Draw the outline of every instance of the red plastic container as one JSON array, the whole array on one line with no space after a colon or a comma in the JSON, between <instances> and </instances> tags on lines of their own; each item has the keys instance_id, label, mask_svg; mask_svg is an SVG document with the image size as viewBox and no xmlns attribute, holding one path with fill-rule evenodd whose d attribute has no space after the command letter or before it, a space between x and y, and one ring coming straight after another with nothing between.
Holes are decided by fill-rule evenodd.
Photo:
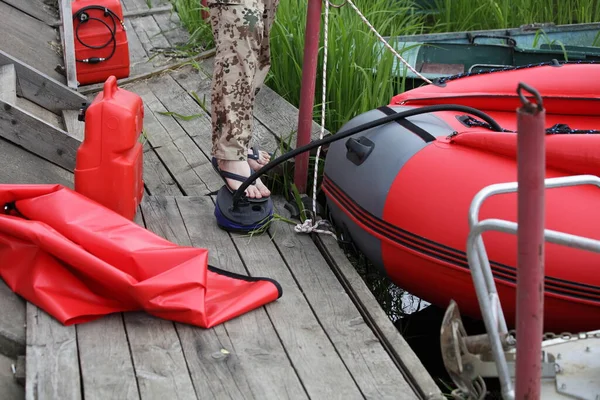
<instances>
[{"instance_id":1,"label":"red plastic container","mask_svg":"<svg viewBox=\"0 0 600 400\"><path fill-rule=\"evenodd\" d=\"M143 157L142 144L139 140L143 126L144 110L141 96L118 87L116 77L111 75L106 81L103 89L85 111L85 137L77 152L74 182L75 191L107 207L132 221L143 196L144 185L143 178Z\"/></svg>"},{"instance_id":2,"label":"red plastic container","mask_svg":"<svg viewBox=\"0 0 600 400\"><path fill-rule=\"evenodd\" d=\"M120 0L73 0L72 5L75 55L76 61L76 72L78 83L82 85L103 82L110 76L114 76L118 79L128 77L130 73L130 59L127 35L123 21L123 12Z\"/></svg>"}]
</instances>

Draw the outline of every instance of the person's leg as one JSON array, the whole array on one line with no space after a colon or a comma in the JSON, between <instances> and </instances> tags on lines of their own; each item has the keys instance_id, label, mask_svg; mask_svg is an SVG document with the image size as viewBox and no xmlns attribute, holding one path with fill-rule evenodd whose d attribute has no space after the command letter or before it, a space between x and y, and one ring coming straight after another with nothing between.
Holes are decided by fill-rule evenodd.
<instances>
[{"instance_id":1,"label":"person's leg","mask_svg":"<svg viewBox=\"0 0 600 400\"><path fill-rule=\"evenodd\" d=\"M263 0L229 0L222 4L215 0L209 0L211 26L215 39L216 51L211 93L213 137L212 155L219 161L219 169L246 177L251 176L247 155L252 133L254 94L254 79L258 62L258 56L264 32L262 17L264 6ZM256 198L270 195L268 190L258 178L256 184L251 186L246 191L247 197ZM228 185L235 191L243 182L227 178Z\"/></svg>"},{"instance_id":2,"label":"person's leg","mask_svg":"<svg viewBox=\"0 0 600 400\"><path fill-rule=\"evenodd\" d=\"M256 89L261 88L271 67L270 46L270 34L275 18L279 2L279 0L264 0L265 5L263 15L262 14L264 34L260 46L260 50L258 58L258 66L254 84Z\"/></svg>"},{"instance_id":3,"label":"person's leg","mask_svg":"<svg viewBox=\"0 0 600 400\"><path fill-rule=\"evenodd\" d=\"M262 15L264 33L260 45L260 49L258 57L258 66L256 71L254 80L255 96L263 85L271 66L270 47L270 34L275 18L279 2L279 0L264 0L264 11ZM253 170L257 170L268 163L270 160L270 155L264 151L260 151L260 156L259 160L249 160L248 162Z\"/></svg>"}]
</instances>

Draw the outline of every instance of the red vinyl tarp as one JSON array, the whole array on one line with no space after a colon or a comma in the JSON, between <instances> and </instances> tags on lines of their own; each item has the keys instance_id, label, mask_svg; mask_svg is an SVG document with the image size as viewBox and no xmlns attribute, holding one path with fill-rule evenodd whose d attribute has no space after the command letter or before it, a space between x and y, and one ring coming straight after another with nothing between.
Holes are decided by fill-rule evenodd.
<instances>
[{"instance_id":1,"label":"red vinyl tarp","mask_svg":"<svg viewBox=\"0 0 600 400\"><path fill-rule=\"evenodd\" d=\"M13 291L45 311L65 325L87 322L111 313L141 310L158 317L206 328L210 328L280 298L282 293L280 285L272 279L248 277L224 271L208 265L208 249L176 245L114 212L61 185L5 185L0 185L0 276Z\"/></svg>"}]
</instances>

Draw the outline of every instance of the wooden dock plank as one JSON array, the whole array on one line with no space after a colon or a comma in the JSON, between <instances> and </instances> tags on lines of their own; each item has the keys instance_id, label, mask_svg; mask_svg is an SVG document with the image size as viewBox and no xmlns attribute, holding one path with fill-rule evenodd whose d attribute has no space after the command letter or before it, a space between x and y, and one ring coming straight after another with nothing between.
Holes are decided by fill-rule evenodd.
<instances>
[{"instance_id":1,"label":"wooden dock plank","mask_svg":"<svg viewBox=\"0 0 600 400\"><path fill-rule=\"evenodd\" d=\"M26 370L26 384L25 388L26 400L49 400L53 399L70 400L82 400L82 395L76 333L76 326L65 326L45 312L28 301L27 306L27 323Z\"/></svg>"},{"instance_id":2,"label":"wooden dock plank","mask_svg":"<svg viewBox=\"0 0 600 400\"><path fill-rule=\"evenodd\" d=\"M182 25L180 18L176 12L171 12L169 13L164 13L154 14L153 17L164 35L172 47L175 47L187 44L190 38L190 34Z\"/></svg>"},{"instance_id":3,"label":"wooden dock plank","mask_svg":"<svg viewBox=\"0 0 600 400\"><path fill-rule=\"evenodd\" d=\"M25 327L26 313L26 303L23 298L14 293L5 283L0 277L0 310L2 310L0 314L0 354L15 359L19 356L25 354L26 342L26 331Z\"/></svg>"},{"instance_id":4,"label":"wooden dock plank","mask_svg":"<svg viewBox=\"0 0 600 400\"><path fill-rule=\"evenodd\" d=\"M121 399L126 400L140 399L136 379L136 374L132 364L128 342L121 313L111 314L97 320L77 325L77 339L84 396L85 400Z\"/></svg>"},{"instance_id":5,"label":"wooden dock plank","mask_svg":"<svg viewBox=\"0 0 600 400\"><path fill-rule=\"evenodd\" d=\"M60 82L66 82L65 77L54 70L57 65L63 65L62 59L58 50L60 45L60 37L57 29L51 27L39 20L24 13L20 10L13 7L3 2L0 2L0 15L2 15L2 24L0 24L0 49L8 53L22 61L43 72L47 75Z\"/></svg>"},{"instance_id":6,"label":"wooden dock plank","mask_svg":"<svg viewBox=\"0 0 600 400\"><path fill-rule=\"evenodd\" d=\"M158 400L174 398L181 400L193 400L197 399L184 356L178 335L172 322L154 317L142 312L124 313L125 321L141 397L146 400L154 399ZM178 223L174 221L168 223ZM179 225L183 225L180 221Z\"/></svg>"},{"instance_id":7,"label":"wooden dock plank","mask_svg":"<svg viewBox=\"0 0 600 400\"><path fill-rule=\"evenodd\" d=\"M306 398L304 391L264 308L259 308L211 329L199 329L185 324L176 324L190 372L199 397L207 398L266 399ZM208 197L160 197L146 198L142 205L144 219L149 229L170 241L182 245L209 248L209 263L231 272L248 275L229 236L213 224L212 203ZM185 225L180 223L180 217L185 221Z\"/></svg>"},{"instance_id":8,"label":"wooden dock plank","mask_svg":"<svg viewBox=\"0 0 600 400\"><path fill-rule=\"evenodd\" d=\"M12 367L16 362L16 360L2 355L0 353L0 392L2 400L21 400L25 398L24 389L13 376Z\"/></svg>"},{"instance_id":9,"label":"wooden dock plank","mask_svg":"<svg viewBox=\"0 0 600 400\"><path fill-rule=\"evenodd\" d=\"M0 137L0 182L5 183L16 183L23 184L30 183L34 184L55 183L61 184L70 188L73 188L73 174L69 171L49 163L32 153Z\"/></svg>"},{"instance_id":10,"label":"wooden dock plank","mask_svg":"<svg viewBox=\"0 0 600 400\"><path fill-rule=\"evenodd\" d=\"M149 142L172 175L176 177L178 185L185 186L184 193L202 195L208 193L209 189L203 178L212 167L206 157L187 134L171 116L163 115L159 113L168 111L145 82L139 82L128 88L140 95L144 101L145 111L144 122Z\"/></svg>"},{"instance_id":11,"label":"wooden dock plank","mask_svg":"<svg viewBox=\"0 0 600 400\"><path fill-rule=\"evenodd\" d=\"M59 16L56 8L49 5L47 1L41 0L2 0L1 2L6 3L28 15L37 19L49 25L53 23Z\"/></svg>"},{"instance_id":12,"label":"wooden dock plank","mask_svg":"<svg viewBox=\"0 0 600 400\"><path fill-rule=\"evenodd\" d=\"M192 120L177 118L177 122L181 125L197 144L207 157L211 157L212 141L212 124L210 118L210 80L203 77L191 67L184 67L170 74L163 75L158 79L153 79L148 82L154 93L169 110L184 116L200 115L200 117ZM264 151L273 152L278 149L276 138L268 129L255 118L253 129L253 135L252 144L258 144ZM189 75L180 71L186 70ZM194 93L196 98L192 97Z\"/></svg>"},{"instance_id":13,"label":"wooden dock plank","mask_svg":"<svg viewBox=\"0 0 600 400\"><path fill-rule=\"evenodd\" d=\"M268 236L263 235L250 238L243 236L233 236L234 242L251 276L265 276L276 280L282 285L284 295L277 302L266 306L267 311L310 398L344 398L355 399L364 398L353 377L340 357L329 336L319 320L315 317L314 310L309 303L297 281L287 266L285 261ZM307 268L305 264L297 268Z\"/></svg>"},{"instance_id":14,"label":"wooden dock plank","mask_svg":"<svg viewBox=\"0 0 600 400\"><path fill-rule=\"evenodd\" d=\"M181 192L177 185L177 184L151 146L149 142L144 143L143 164L143 178L146 189L150 195L158 194L171 195L181 195Z\"/></svg>"},{"instance_id":15,"label":"wooden dock plank","mask_svg":"<svg viewBox=\"0 0 600 400\"><path fill-rule=\"evenodd\" d=\"M129 312L123 314L140 392L141 399L148 400L161 400L169 398L175 398L179 400L193 400L197 399L179 338L173 322L158 318L141 311L139 312ZM135 222L159 235L172 226L179 227L184 226L179 213L171 213L165 222L163 209L155 210L155 202L149 201L140 206L135 218Z\"/></svg>"},{"instance_id":16,"label":"wooden dock plank","mask_svg":"<svg viewBox=\"0 0 600 400\"><path fill-rule=\"evenodd\" d=\"M152 15L128 18L135 30L140 41L149 59L149 63L155 68L168 64L170 60L161 54L161 51L172 47L169 42L162 32L161 29Z\"/></svg>"},{"instance_id":17,"label":"wooden dock plank","mask_svg":"<svg viewBox=\"0 0 600 400\"><path fill-rule=\"evenodd\" d=\"M125 18L125 24L127 31L128 44L130 56L130 76L134 76L152 71L154 67L150 61L149 63L149 58L135 29L131 18ZM90 87L94 85L86 85Z\"/></svg>"},{"instance_id":18,"label":"wooden dock plank","mask_svg":"<svg viewBox=\"0 0 600 400\"><path fill-rule=\"evenodd\" d=\"M129 11L144 10L150 10L153 8L163 7L169 5L169 0L150 0L148 3L148 0L122 0L123 8ZM147 6L149 2L151 7Z\"/></svg>"},{"instance_id":19,"label":"wooden dock plank","mask_svg":"<svg viewBox=\"0 0 600 400\"><path fill-rule=\"evenodd\" d=\"M295 148L298 125L298 109L281 97L266 85L264 85L256 96L254 114L256 119L260 122L279 138L287 143L290 142L291 148ZM199 61L199 64L204 72L194 72L188 68L179 70L181 77L175 73L173 75L180 84L188 90L193 90L199 80L204 80L208 79L210 86L214 64L214 57ZM318 139L320 132L320 126L313 120L311 132L311 140ZM325 129L325 136L330 133Z\"/></svg>"},{"instance_id":20,"label":"wooden dock plank","mask_svg":"<svg viewBox=\"0 0 600 400\"><path fill-rule=\"evenodd\" d=\"M416 393L420 394L422 398L430 400L442 400L446 399L433 379L401 334L380 306L372 292L368 288L354 267L343 252L338 243L332 237L316 235L314 240L329 264L334 270L349 294L360 309L363 316L377 335L394 360L405 374L405 378L411 385Z\"/></svg>"},{"instance_id":21,"label":"wooden dock plank","mask_svg":"<svg viewBox=\"0 0 600 400\"><path fill-rule=\"evenodd\" d=\"M325 330L366 398L377 399L417 399L401 373L362 316L320 253L310 236L296 233L291 224L277 223L270 227L271 237ZM275 201L276 212L289 218L289 213L285 210L283 198L277 197Z\"/></svg>"}]
</instances>

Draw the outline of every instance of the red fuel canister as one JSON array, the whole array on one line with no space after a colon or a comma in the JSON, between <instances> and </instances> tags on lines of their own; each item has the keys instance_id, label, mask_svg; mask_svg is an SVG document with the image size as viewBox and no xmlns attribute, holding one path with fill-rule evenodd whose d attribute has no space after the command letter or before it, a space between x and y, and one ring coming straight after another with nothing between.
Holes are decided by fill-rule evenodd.
<instances>
[{"instance_id":1,"label":"red fuel canister","mask_svg":"<svg viewBox=\"0 0 600 400\"><path fill-rule=\"evenodd\" d=\"M143 125L144 109L141 97L134 93L118 87L116 76L110 76L104 84L103 91L99 93L84 112L85 130L84 140L77 152L74 182L75 191L99 203L131 220L135 217L137 207L142 200L144 187L143 176L143 157L142 144L139 140Z\"/></svg>"},{"instance_id":2,"label":"red fuel canister","mask_svg":"<svg viewBox=\"0 0 600 400\"><path fill-rule=\"evenodd\" d=\"M110 76L114 76L118 79L128 77L130 73L130 59L128 41L123 18L122 6L120 0L75 0L72 2L73 28L77 79L80 85L103 82Z\"/></svg>"}]
</instances>

